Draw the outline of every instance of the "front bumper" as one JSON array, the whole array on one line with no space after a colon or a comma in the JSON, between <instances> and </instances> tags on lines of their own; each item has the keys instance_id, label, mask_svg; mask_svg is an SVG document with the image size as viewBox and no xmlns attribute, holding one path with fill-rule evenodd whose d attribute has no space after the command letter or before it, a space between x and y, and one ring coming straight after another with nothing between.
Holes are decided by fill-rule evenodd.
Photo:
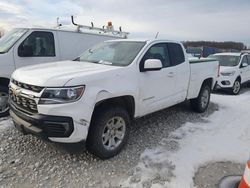
<instances>
[{"instance_id":1,"label":"front bumper","mask_svg":"<svg viewBox=\"0 0 250 188\"><path fill-rule=\"evenodd\" d=\"M228 89L232 88L234 83L236 79L235 77L227 76L223 76L219 75L221 76L217 79L216 89Z\"/></svg>"},{"instance_id":2,"label":"front bumper","mask_svg":"<svg viewBox=\"0 0 250 188\"><path fill-rule=\"evenodd\" d=\"M41 93L34 92L17 86L11 82L10 85L10 90L13 90L13 96L9 97L10 113L17 127L25 133L29 133L34 134L45 137L54 142L67 143L75 143L87 140L88 131L93 111L92 102L88 100L83 100L83 97L76 102L62 104L44 105L46 104L40 105L38 104L38 100L41 95Z\"/></svg>"},{"instance_id":3,"label":"front bumper","mask_svg":"<svg viewBox=\"0 0 250 188\"><path fill-rule=\"evenodd\" d=\"M55 116L36 114L29 115L19 110L12 104L10 104L10 115L12 118L16 127L25 134L33 134L47 138L53 137L54 138L68 138L73 133L74 129L73 119L71 117Z\"/></svg>"}]
</instances>

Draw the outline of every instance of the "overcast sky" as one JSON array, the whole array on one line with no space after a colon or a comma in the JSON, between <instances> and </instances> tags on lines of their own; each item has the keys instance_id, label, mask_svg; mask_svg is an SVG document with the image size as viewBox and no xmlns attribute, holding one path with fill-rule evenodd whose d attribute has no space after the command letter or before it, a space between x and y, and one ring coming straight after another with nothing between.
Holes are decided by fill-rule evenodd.
<instances>
[{"instance_id":1,"label":"overcast sky","mask_svg":"<svg viewBox=\"0 0 250 188\"><path fill-rule=\"evenodd\" d=\"M97 26L101 26L107 23L107 21L112 21L114 26L122 26L123 29L131 33L130 37L138 37L143 38L148 37L152 38L159 31L159 38L164 38L172 40L202 40L225 41L240 41L250 46L250 0L150 0L95 0L85 0L81 1L71 0L0 0L0 26L7 30L14 27L33 26L55 26L57 17L60 17L61 22L65 24L70 24L70 15L75 15L77 22L89 25L91 21Z\"/></svg>"}]
</instances>

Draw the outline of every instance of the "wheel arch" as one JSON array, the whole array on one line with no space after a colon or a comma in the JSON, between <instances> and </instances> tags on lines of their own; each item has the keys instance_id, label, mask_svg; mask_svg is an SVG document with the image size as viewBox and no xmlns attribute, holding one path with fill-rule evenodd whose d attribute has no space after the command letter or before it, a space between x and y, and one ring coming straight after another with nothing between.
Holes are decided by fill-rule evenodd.
<instances>
[{"instance_id":1,"label":"wheel arch","mask_svg":"<svg viewBox=\"0 0 250 188\"><path fill-rule=\"evenodd\" d=\"M204 80L201 86L200 91L204 85L208 85L212 90L213 88L213 78L208 78Z\"/></svg>"},{"instance_id":2,"label":"wheel arch","mask_svg":"<svg viewBox=\"0 0 250 188\"><path fill-rule=\"evenodd\" d=\"M130 118L133 119L135 114L135 100L133 96L129 95L123 95L125 96L120 96L104 99L99 101L95 104L94 113L97 109L102 108L109 106L118 106L125 107L125 108L129 114Z\"/></svg>"},{"instance_id":3,"label":"wheel arch","mask_svg":"<svg viewBox=\"0 0 250 188\"><path fill-rule=\"evenodd\" d=\"M240 84L242 80L240 75L238 75L236 79L237 80L238 78L240 82Z\"/></svg>"}]
</instances>

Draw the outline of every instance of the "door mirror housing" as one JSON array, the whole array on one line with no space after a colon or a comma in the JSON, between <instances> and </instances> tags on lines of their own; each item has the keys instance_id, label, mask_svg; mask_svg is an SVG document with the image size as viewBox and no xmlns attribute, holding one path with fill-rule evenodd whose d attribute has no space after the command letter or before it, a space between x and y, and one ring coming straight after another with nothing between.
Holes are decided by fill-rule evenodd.
<instances>
[{"instance_id":1,"label":"door mirror housing","mask_svg":"<svg viewBox=\"0 0 250 188\"><path fill-rule=\"evenodd\" d=\"M21 57L31 57L33 54L33 50L32 46L28 45L22 45L24 46L20 46L18 49L18 55Z\"/></svg>"},{"instance_id":2,"label":"door mirror housing","mask_svg":"<svg viewBox=\"0 0 250 188\"><path fill-rule=\"evenodd\" d=\"M247 67L248 65L248 64L244 62L241 67Z\"/></svg>"},{"instance_id":3,"label":"door mirror housing","mask_svg":"<svg viewBox=\"0 0 250 188\"><path fill-rule=\"evenodd\" d=\"M142 72L149 71L156 71L161 70L163 66L162 67L162 63L161 60L157 59L148 59L144 62L144 66Z\"/></svg>"}]
</instances>

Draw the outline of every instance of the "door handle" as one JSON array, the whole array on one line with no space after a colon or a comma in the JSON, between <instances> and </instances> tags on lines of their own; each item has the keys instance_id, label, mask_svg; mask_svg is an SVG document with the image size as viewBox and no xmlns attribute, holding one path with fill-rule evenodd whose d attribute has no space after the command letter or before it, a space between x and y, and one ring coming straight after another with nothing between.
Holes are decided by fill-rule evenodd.
<instances>
[{"instance_id":1,"label":"door handle","mask_svg":"<svg viewBox=\"0 0 250 188\"><path fill-rule=\"evenodd\" d=\"M169 77L174 77L174 73L172 72L170 72L166 75Z\"/></svg>"}]
</instances>

